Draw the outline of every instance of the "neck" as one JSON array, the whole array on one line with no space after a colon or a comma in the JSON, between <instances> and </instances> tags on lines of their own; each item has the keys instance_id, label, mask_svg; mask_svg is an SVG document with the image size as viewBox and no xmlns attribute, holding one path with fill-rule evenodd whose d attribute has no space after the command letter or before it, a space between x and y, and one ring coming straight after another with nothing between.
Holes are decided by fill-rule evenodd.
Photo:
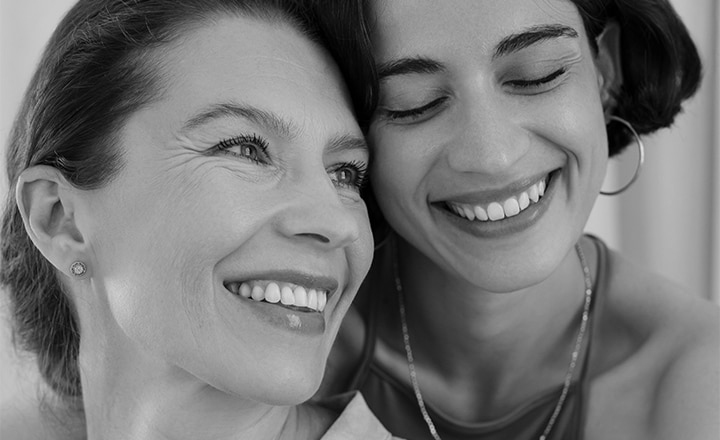
<instances>
[{"instance_id":1,"label":"neck","mask_svg":"<svg viewBox=\"0 0 720 440\"><path fill-rule=\"evenodd\" d=\"M80 352L80 365L82 373L83 399L88 438L110 440L170 438L175 439L195 439L199 438L230 439L248 438L265 439L319 438L332 421L332 415L322 409L308 406L275 406L247 399L216 389L185 371L145 355L126 340L114 340L112 346L106 342L84 337ZM107 346L113 347L112 353L108 353ZM123 356L114 356L118 352L122 352Z\"/></svg>"},{"instance_id":2,"label":"neck","mask_svg":"<svg viewBox=\"0 0 720 440\"><path fill-rule=\"evenodd\" d=\"M411 345L419 368L432 372L427 379L429 389L433 389L433 377L440 378L435 384L438 388L453 386L484 397L488 402L508 400L508 406L514 405L512 394L523 400L516 390L527 390L526 394L531 395L559 382L567 368L572 348L579 326L578 317L584 301L584 279L581 266L574 249L569 252L555 272L538 284L515 292L501 293L489 292L445 272L415 249L400 240L398 247L398 269L404 292ZM405 352L401 340L395 339L396 351ZM528 375L528 365L532 365L533 375ZM387 330L397 334L399 326ZM399 322L396 315L390 322Z\"/></svg>"}]
</instances>

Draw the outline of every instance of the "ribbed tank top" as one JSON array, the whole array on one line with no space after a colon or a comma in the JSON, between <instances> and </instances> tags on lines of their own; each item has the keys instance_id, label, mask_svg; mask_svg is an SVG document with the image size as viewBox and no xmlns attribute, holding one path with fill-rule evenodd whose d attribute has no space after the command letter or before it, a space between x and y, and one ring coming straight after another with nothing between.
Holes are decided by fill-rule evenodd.
<instances>
[{"instance_id":1,"label":"ribbed tank top","mask_svg":"<svg viewBox=\"0 0 720 440\"><path fill-rule=\"evenodd\" d=\"M371 298L362 358L359 368L352 378L349 389L361 391L369 406L383 424L393 435L415 440L432 439L427 426L422 417L412 388L397 380L373 359L377 334L377 309L382 303L376 298ZM427 410L443 440L523 440L538 439L546 426L562 391L562 384L553 389L541 394L499 419L480 423L466 423L452 418L436 410L431 402L425 402ZM593 236L589 236L595 244L598 252L597 272L593 285L593 298L592 309L582 363L576 372L561 413L556 421L548 440L582 440L589 388L588 369L595 316L607 282L607 248L601 240Z\"/></svg>"}]
</instances>

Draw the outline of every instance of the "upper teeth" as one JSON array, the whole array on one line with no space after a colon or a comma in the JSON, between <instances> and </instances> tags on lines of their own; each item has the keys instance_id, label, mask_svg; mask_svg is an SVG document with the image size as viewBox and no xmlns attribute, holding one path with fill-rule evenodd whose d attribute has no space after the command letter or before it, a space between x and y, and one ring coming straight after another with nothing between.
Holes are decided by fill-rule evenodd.
<instances>
[{"instance_id":1,"label":"upper teeth","mask_svg":"<svg viewBox=\"0 0 720 440\"><path fill-rule=\"evenodd\" d=\"M324 310L327 302L327 291L320 289L306 289L305 287L283 282L270 282L266 284L261 282L232 282L227 285L228 290L243 297L258 301L265 301L271 303L279 303L283 305L291 305L299 307L304 307L321 312Z\"/></svg>"},{"instance_id":2,"label":"upper teeth","mask_svg":"<svg viewBox=\"0 0 720 440\"><path fill-rule=\"evenodd\" d=\"M447 202L448 207L458 215L469 220L488 221L496 221L517 215L539 200L545 194L547 176L524 191L505 200L491 202L485 205L475 205L452 202Z\"/></svg>"}]
</instances>

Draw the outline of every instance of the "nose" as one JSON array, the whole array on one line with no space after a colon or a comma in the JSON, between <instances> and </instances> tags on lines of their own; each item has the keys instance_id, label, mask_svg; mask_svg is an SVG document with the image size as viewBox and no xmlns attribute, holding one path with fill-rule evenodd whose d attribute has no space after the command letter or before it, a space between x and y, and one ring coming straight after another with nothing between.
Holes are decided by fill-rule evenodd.
<instances>
[{"instance_id":1,"label":"nose","mask_svg":"<svg viewBox=\"0 0 720 440\"><path fill-rule=\"evenodd\" d=\"M520 121L521 109L504 97L498 96L491 91L471 90L459 104L459 111L455 116L454 136L450 137L452 144L447 158L450 168L458 172L489 174L498 174L511 167L526 154L530 146L530 137Z\"/></svg>"},{"instance_id":2,"label":"nose","mask_svg":"<svg viewBox=\"0 0 720 440\"><path fill-rule=\"evenodd\" d=\"M361 201L353 201L343 200L323 170L322 175L310 178L297 179L287 184L292 187L287 193L285 205L275 217L276 228L283 235L294 240L300 240L318 248L327 249L342 248L347 246L359 239L361 227L359 223L363 218L357 214Z\"/></svg>"}]
</instances>

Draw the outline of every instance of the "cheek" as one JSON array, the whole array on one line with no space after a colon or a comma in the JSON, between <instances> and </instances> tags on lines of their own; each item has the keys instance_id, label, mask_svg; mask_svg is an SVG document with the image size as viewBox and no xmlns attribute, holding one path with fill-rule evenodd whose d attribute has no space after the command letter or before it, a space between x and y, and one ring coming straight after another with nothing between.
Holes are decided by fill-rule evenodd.
<instances>
[{"instance_id":1,"label":"cheek","mask_svg":"<svg viewBox=\"0 0 720 440\"><path fill-rule=\"evenodd\" d=\"M146 241L128 240L118 252L103 261L104 281L108 304L113 318L128 336L151 352L173 352L194 340L191 333L193 329L202 327L211 311L213 288L213 268L218 260L217 256L206 251L205 247L221 243L186 228L175 227L162 229L149 228Z\"/></svg>"},{"instance_id":2,"label":"cheek","mask_svg":"<svg viewBox=\"0 0 720 440\"><path fill-rule=\"evenodd\" d=\"M420 184L424 165L419 154L413 154L419 150L412 147L411 137L406 134L395 134L389 133L390 130L379 130L375 133L371 133L370 140L373 150L374 157L370 176L377 199L385 205L398 205L411 198L414 191Z\"/></svg>"},{"instance_id":3,"label":"cheek","mask_svg":"<svg viewBox=\"0 0 720 440\"><path fill-rule=\"evenodd\" d=\"M359 285L365 277L370 268L373 259L374 247L373 236L367 210L363 203L362 209L357 214L358 223L360 227L359 239L349 248L351 269Z\"/></svg>"},{"instance_id":4,"label":"cheek","mask_svg":"<svg viewBox=\"0 0 720 440\"><path fill-rule=\"evenodd\" d=\"M104 199L119 201L98 207L104 213L92 238L95 255L94 261L99 297L104 297L107 308L108 325L114 323L128 336L148 351L180 361L179 357L200 352L192 348L198 339L199 329L208 328L216 320L213 299L215 286L214 269L223 258L240 248L255 232L262 221L257 213L267 212L266 207L259 206L246 196L241 201L239 194L247 194L233 185L233 192L223 190L222 182L192 182L182 186L158 185L129 197L110 194ZM118 203L129 199L133 203Z\"/></svg>"},{"instance_id":5,"label":"cheek","mask_svg":"<svg viewBox=\"0 0 720 440\"><path fill-rule=\"evenodd\" d=\"M603 110L596 84L592 80L592 75L588 74L585 81L579 81L561 93L536 108L532 118L538 121L542 121L541 135L566 151L567 154L577 159L584 172L588 172L588 167L592 167L594 172L597 167L603 168L607 157L607 138Z\"/></svg>"},{"instance_id":6,"label":"cheek","mask_svg":"<svg viewBox=\"0 0 720 440\"><path fill-rule=\"evenodd\" d=\"M580 172L588 176L592 181L596 182L604 176L608 157L608 149L606 128L604 122L604 117L601 106L591 102L579 107L575 106L575 111L569 110L566 116L567 121L564 125L568 127L573 127L568 135L573 145L572 152L577 158L579 165Z\"/></svg>"}]
</instances>

